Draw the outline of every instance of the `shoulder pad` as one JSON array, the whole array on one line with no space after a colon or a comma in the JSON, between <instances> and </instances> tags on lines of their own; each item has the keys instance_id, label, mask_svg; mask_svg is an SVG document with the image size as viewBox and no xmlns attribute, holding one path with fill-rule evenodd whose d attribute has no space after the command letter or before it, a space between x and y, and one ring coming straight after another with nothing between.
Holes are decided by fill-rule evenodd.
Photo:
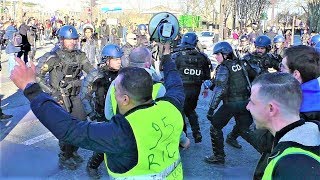
<instances>
[{"instance_id":1,"label":"shoulder pad","mask_svg":"<svg viewBox=\"0 0 320 180\"><path fill-rule=\"evenodd\" d=\"M267 56L270 58L275 59L279 59L279 57L271 53L267 53Z\"/></svg>"},{"instance_id":2,"label":"shoulder pad","mask_svg":"<svg viewBox=\"0 0 320 180\"><path fill-rule=\"evenodd\" d=\"M249 61L252 57L252 54L248 53L245 55L244 55L242 59L247 60L245 61Z\"/></svg>"},{"instance_id":3,"label":"shoulder pad","mask_svg":"<svg viewBox=\"0 0 320 180\"><path fill-rule=\"evenodd\" d=\"M41 66L50 60L50 59L55 58L58 56L54 53L53 55L51 52L48 52L46 53L42 56L37 59L38 65L36 66Z\"/></svg>"},{"instance_id":4,"label":"shoulder pad","mask_svg":"<svg viewBox=\"0 0 320 180\"><path fill-rule=\"evenodd\" d=\"M96 79L103 78L104 76L104 75L101 71L97 69L94 69L90 72L89 73L86 77L89 77L87 78L91 77L94 82Z\"/></svg>"}]
</instances>

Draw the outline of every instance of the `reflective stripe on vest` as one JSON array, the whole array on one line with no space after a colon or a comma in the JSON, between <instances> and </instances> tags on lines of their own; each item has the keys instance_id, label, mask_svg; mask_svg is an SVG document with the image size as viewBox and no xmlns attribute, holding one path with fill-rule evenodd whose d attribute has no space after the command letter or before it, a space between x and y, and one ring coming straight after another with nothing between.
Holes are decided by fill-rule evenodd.
<instances>
[{"instance_id":1,"label":"reflective stripe on vest","mask_svg":"<svg viewBox=\"0 0 320 180\"><path fill-rule=\"evenodd\" d=\"M268 180L272 179L272 176L274 168L279 160L283 157L287 155L296 154L303 154L312 158L316 160L320 163L320 156L317 155L309 151L304 150L300 148L290 147L286 149L282 152L282 153L270 161L267 166L264 172L264 174L262 178L264 180Z\"/></svg>"},{"instance_id":2,"label":"reflective stripe on vest","mask_svg":"<svg viewBox=\"0 0 320 180\"><path fill-rule=\"evenodd\" d=\"M115 96L115 87L113 86L111 87L111 91L110 95L111 99L112 110L114 115L118 112L116 112L117 110L117 104ZM158 93L160 89L163 85L162 83L155 83L154 85L153 83L153 87L152 98L155 99L156 99L158 95Z\"/></svg>"},{"instance_id":3,"label":"reflective stripe on vest","mask_svg":"<svg viewBox=\"0 0 320 180\"><path fill-rule=\"evenodd\" d=\"M132 179L137 179L154 180L173 179L177 179L177 177L182 171L182 166L181 159L179 159L170 166L161 172L159 173L147 175L136 176L126 177L121 177L117 178L113 177L110 177L110 179L115 180L120 180L127 179L125 180Z\"/></svg>"},{"instance_id":4,"label":"reflective stripe on vest","mask_svg":"<svg viewBox=\"0 0 320 180\"><path fill-rule=\"evenodd\" d=\"M183 179L182 165L180 161L179 144L180 137L183 127L183 118L179 110L172 104L166 101L158 101L152 106L148 108L138 110L126 116L127 119L133 131L136 140L138 151L138 162L132 169L127 172L122 174L114 173L108 168L107 161L105 161L110 177L118 179L132 179L136 178L157 179Z\"/></svg>"},{"instance_id":5,"label":"reflective stripe on vest","mask_svg":"<svg viewBox=\"0 0 320 180\"><path fill-rule=\"evenodd\" d=\"M112 107L113 115L116 115L117 111L116 113L117 109L117 104L115 96L115 88L114 84L111 88L110 99L111 97L111 103Z\"/></svg>"}]
</instances>

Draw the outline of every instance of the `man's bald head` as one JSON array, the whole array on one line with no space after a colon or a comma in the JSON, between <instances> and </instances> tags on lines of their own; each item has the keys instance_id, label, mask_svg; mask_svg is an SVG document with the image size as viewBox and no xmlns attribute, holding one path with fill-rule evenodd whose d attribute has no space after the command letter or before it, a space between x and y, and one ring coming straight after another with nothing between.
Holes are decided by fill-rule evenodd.
<instances>
[{"instance_id":1,"label":"man's bald head","mask_svg":"<svg viewBox=\"0 0 320 180\"><path fill-rule=\"evenodd\" d=\"M129 55L129 67L135 67L146 68L150 68L152 59L152 57L151 53L149 49L145 47L140 47L133 49Z\"/></svg>"}]
</instances>

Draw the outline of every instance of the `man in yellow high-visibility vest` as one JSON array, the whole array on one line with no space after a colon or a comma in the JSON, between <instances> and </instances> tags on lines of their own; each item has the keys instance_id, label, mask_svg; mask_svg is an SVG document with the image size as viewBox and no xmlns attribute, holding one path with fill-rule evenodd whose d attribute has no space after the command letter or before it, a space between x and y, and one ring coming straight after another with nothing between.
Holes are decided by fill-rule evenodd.
<instances>
[{"instance_id":1,"label":"man in yellow high-visibility vest","mask_svg":"<svg viewBox=\"0 0 320 180\"><path fill-rule=\"evenodd\" d=\"M183 173L179 150L179 141L183 126L183 119L181 111L184 103L184 93L182 81L173 61L171 61L169 44L166 45L163 58L164 80L164 84L166 88L166 93L163 98L152 100L152 87L153 85L152 78L145 69L133 67L123 68L119 73L115 81L115 93L117 104L119 109L119 113L112 117L109 123L80 121L73 117L67 112L47 94L42 91L40 87L35 81L35 68L33 63L29 69L20 58L15 58L18 64L12 72L10 77L17 86L24 91L25 96L30 100L30 105L32 110L41 123L45 126L59 139L77 146L88 149L93 151L105 153L105 161L109 174L112 178L123 179L131 178L136 179L183 179Z\"/></svg>"},{"instance_id":2,"label":"man in yellow high-visibility vest","mask_svg":"<svg viewBox=\"0 0 320 180\"><path fill-rule=\"evenodd\" d=\"M302 100L302 94L299 81L297 81L290 73L270 73L268 74L263 74L256 78L252 84L250 100L247 106L255 121L256 127L259 129L267 129L275 136L272 151L268 159L268 163L262 179L315 179L320 176L320 125L317 121L311 122L307 122L300 118L299 114L300 107Z\"/></svg>"}]
</instances>

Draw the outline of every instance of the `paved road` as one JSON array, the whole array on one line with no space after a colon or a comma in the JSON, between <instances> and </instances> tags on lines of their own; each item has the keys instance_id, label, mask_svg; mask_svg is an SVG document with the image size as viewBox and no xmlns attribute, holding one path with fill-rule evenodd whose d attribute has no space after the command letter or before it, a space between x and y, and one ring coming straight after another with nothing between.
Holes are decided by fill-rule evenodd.
<instances>
[{"instance_id":1,"label":"paved road","mask_svg":"<svg viewBox=\"0 0 320 180\"><path fill-rule=\"evenodd\" d=\"M7 76L7 63L5 54L2 54L3 69L0 79L0 95L2 95L2 107L5 113L12 114L15 116L8 120L0 122L0 146L1 150L0 159L0 178L19 179L33 179L37 178L44 179L89 179L85 169L86 162L81 165L77 170L73 171L58 168L58 141L38 120L30 110L29 103L27 99L23 96L22 92L17 89ZM226 154L226 163L224 166L214 165L209 165L203 162L203 157L212 153L210 141L209 130L210 124L206 118L206 114L208 107L209 98L204 99L201 96L196 110L199 115L200 124L203 137L203 142L195 145L192 138L192 143L189 149L181 151L182 160L183 162L185 179L251 179L253 171L259 157L259 154L247 143L243 139L239 138L240 142L244 148L240 149L235 149L227 145L225 146ZM79 151L86 161L91 156L92 152L81 148ZM38 57L50 49L53 45L49 45L37 51ZM233 119L224 129L225 135L229 132L234 124ZM108 177L104 164L102 164L99 169L103 174L104 179ZM188 136L193 137L189 126L188 127Z\"/></svg>"}]
</instances>

